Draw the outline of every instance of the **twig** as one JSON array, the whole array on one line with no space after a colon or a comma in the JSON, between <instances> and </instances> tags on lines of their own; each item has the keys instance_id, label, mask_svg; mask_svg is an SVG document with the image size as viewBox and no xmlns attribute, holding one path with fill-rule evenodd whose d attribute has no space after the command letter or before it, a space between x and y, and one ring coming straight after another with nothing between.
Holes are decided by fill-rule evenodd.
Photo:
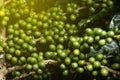
<instances>
[{"instance_id":1,"label":"twig","mask_svg":"<svg viewBox=\"0 0 120 80\"><path fill-rule=\"evenodd\" d=\"M26 65L22 65L24 66L14 66L10 68L9 69L8 67L7 74L15 70L19 70L24 69ZM14 80L18 80L29 76L35 74L35 72L34 71L30 71L32 72L22 74L22 75L18 77L18 76L13 79ZM44 61L46 65L51 64L52 65L57 64L57 61L50 59L48 60L44 60Z\"/></svg>"},{"instance_id":2,"label":"twig","mask_svg":"<svg viewBox=\"0 0 120 80\"><path fill-rule=\"evenodd\" d=\"M6 28L5 27L1 27L0 25L0 38L3 38L1 39L6 40L7 39L6 36Z\"/></svg>"},{"instance_id":3,"label":"twig","mask_svg":"<svg viewBox=\"0 0 120 80\"><path fill-rule=\"evenodd\" d=\"M78 7L78 9L79 11L84 10L88 7L84 6L81 6L83 7ZM66 15L70 13L68 13L63 13L63 15Z\"/></svg>"},{"instance_id":4,"label":"twig","mask_svg":"<svg viewBox=\"0 0 120 80\"><path fill-rule=\"evenodd\" d=\"M4 6L5 6L11 2L13 0L8 0L4 2Z\"/></svg>"},{"instance_id":5,"label":"twig","mask_svg":"<svg viewBox=\"0 0 120 80\"><path fill-rule=\"evenodd\" d=\"M101 66L102 69L104 67L105 68L110 72L116 74L120 76L120 71L117 71L110 68L106 66L102 65ZM86 64L89 64L89 62L86 62Z\"/></svg>"},{"instance_id":6,"label":"twig","mask_svg":"<svg viewBox=\"0 0 120 80\"><path fill-rule=\"evenodd\" d=\"M111 55L107 56L107 58L113 58L114 56L115 55Z\"/></svg>"},{"instance_id":7,"label":"twig","mask_svg":"<svg viewBox=\"0 0 120 80\"><path fill-rule=\"evenodd\" d=\"M102 64L101 68L105 67L103 68L105 68L110 72L116 74L120 76L120 71L117 71L110 68L106 66L103 66Z\"/></svg>"},{"instance_id":8,"label":"twig","mask_svg":"<svg viewBox=\"0 0 120 80\"><path fill-rule=\"evenodd\" d=\"M14 66L7 69L7 73L9 73L15 70L20 70L25 68L26 64L25 65L19 66ZM57 63L57 61L50 59L48 60L44 60L45 64L48 65L48 64L52 64L52 65Z\"/></svg>"},{"instance_id":9,"label":"twig","mask_svg":"<svg viewBox=\"0 0 120 80\"><path fill-rule=\"evenodd\" d=\"M21 76L17 77L16 77L12 80L18 80L29 76L35 74L35 72L34 71L30 71L32 72L22 74Z\"/></svg>"},{"instance_id":10,"label":"twig","mask_svg":"<svg viewBox=\"0 0 120 80\"><path fill-rule=\"evenodd\" d=\"M0 61L0 80L5 80L5 75L7 72L7 70L5 64L4 56L1 56Z\"/></svg>"},{"instance_id":11,"label":"twig","mask_svg":"<svg viewBox=\"0 0 120 80\"><path fill-rule=\"evenodd\" d=\"M114 35L113 38L117 40L120 40L120 35Z\"/></svg>"},{"instance_id":12,"label":"twig","mask_svg":"<svg viewBox=\"0 0 120 80\"><path fill-rule=\"evenodd\" d=\"M86 9L88 7L84 6L83 7L79 7L78 9L79 11L82 10Z\"/></svg>"},{"instance_id":13,"label":"twig","mask_svg":"<svg viewBox=\"0 0 120 80\"><path fill-rule=\"evenodd\" d=\"M45 64L52 64L52 65L57 63L57 61L50 59L48 60L44 60Z\"/></svg>"},{"instance_id":14,"label":"twig","mask_svg":"<svg viewBox=\"0 0 120 80\"><path fill-rule=\"evenodd\" d=\"M22 65L24 66L14 66L10 68L8 68L7 73L9 73L15 70L19 70L24 69L26 65Z\"/></svg>"},{"instance_id":15,"label":"twig","mask_svg":"<svg viewBox=\"0 0 120 80\"><path fill-rule=\"evenodd\" d=\"M40 41L42 37L35 39L36 42Z\"/></svg>"}]
</instances>

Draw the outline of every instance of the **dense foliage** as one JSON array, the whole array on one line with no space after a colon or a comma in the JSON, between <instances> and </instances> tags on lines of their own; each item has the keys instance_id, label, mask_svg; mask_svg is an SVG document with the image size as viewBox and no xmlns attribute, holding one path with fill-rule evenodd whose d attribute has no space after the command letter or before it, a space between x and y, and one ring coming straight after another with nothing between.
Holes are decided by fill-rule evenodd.
<instances>
[{"instance_id":1,"label":"dense foliage","mask_svg":"<svg viewBox=\"0 0 120 80\"><path fill-rule=\"evenodd\" d=\"M120 9L119 6L118 0L57 0L5 0L0 6L0 53L5 55L6 64L7 68L20 65L21 69L15 69L14 71L10 72L6 75L7 80L16 80L20 79L31 80L81 80L79 79L86 80L120 80L120 57L118 41L119 43L119 38L120 40L118 31L116 31L109 29L109 25L111 18L112 20L113 15L117 14Z\"/></svg>"}]
</instances>

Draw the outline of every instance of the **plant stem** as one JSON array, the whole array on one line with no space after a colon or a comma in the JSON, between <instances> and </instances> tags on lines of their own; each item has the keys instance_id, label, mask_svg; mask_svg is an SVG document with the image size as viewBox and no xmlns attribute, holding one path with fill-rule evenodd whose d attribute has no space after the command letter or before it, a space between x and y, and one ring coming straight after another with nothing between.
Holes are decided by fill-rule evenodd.
<instances>
[{"instance_id":1,"label":"plant stem","mask_svg":"<svg viewBox=\"0 0 120 80\"><path fill-rule=\"evenodd\" d=\"M35 72L34 71L30 71L32 72L22 74L21 76L17 77L16 77L12 80L18 80L29 76L35 74ZM8 69L7 73L9 73L15 70L20 70L25 68L25 65L21 66L16 66L9 68ZM48 60L44 60L44 61L46 65L50 64L53 65L57 64L57 61L50 59Z\"/></svg>"},{"instance_id":2,"label":"plant stem","mask_svg":"<svg viewBox=\"0 0 120 80\"><path fill-rule=\"evenodd\" d=\"M118 40L120 40L120 35L114 35L113 37Z\"/></svg>"},{"instance_id":3,"label":"plant stem","mask_svg":"<svg viewBox=\"0 0 120 80\"><path fill-rule=\"evenodd\" d=\"M32 72L22 74L21 76L17 77L16 77L12 80L20 80L21 79L29 76L35 74L35 72L34 71L30 71Z\"/></svg>"},{"instance_id":4,"label":"plant stem","mask_svg":"<svg viewBox=\"0 0 120 80\"><path fill-rule=\"evenodd\" d=\"M57 61L50 59L46 60L44 60L44 61L46 65L50 64L53 65L57 64Z\"/></svg>"},{"instance_id":5,"label":"plant stem","mask_svg":"<svg viewBox=\"0 0 120 80\"><path fill-rule=\"evenodd\" d=\"M24 66L14 66L10 68L8 68L8 72L6 73L9 73L13 71L18 70L24 69L26 65L22 65Z\"/></svg>"},{"instance_id":6,"label":"plant stem","mask_svg":"<svg viewBox=\"0 0 120 80\"><path fill-rule=\"evenodd\" d=\"M1 27L0 25L0 38L1 38L5 40L6 40L6 28L5 27Z\"/></svg>"},{"instance_id":7,"label":"plant stem","mask_svg":"<svg viewBox=\"0 0 120 80\"><path fill-rule=\"evenodd\" d=\"M102 64L101 68L103 68L103 67L107 69L108 71L112 73L120 76L120 72L112 69L106 66L103 66Z\"/></svg>"}]
</instances>

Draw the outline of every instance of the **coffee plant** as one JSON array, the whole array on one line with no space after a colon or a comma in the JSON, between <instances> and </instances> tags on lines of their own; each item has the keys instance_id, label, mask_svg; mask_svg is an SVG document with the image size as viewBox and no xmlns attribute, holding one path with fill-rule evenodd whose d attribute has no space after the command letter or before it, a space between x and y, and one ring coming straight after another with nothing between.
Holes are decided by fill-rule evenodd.
<instances>
[{"instance_id":1,"label":"coffee plant","mask_svg":"<svg viewBox=\"0 0 120 80\"><path fill-rule=\"evenodd\" d=\"M116 20L118 21L111 22L113 16L119 14L120 9L120 5L119 0L0 0L0 80L82 80L120 80L120 49L119 44L120 36L119 32L120 22L120 16ZM113 26L111 29L110 25L110 21Z\"/></svg>"}]
</instances>

